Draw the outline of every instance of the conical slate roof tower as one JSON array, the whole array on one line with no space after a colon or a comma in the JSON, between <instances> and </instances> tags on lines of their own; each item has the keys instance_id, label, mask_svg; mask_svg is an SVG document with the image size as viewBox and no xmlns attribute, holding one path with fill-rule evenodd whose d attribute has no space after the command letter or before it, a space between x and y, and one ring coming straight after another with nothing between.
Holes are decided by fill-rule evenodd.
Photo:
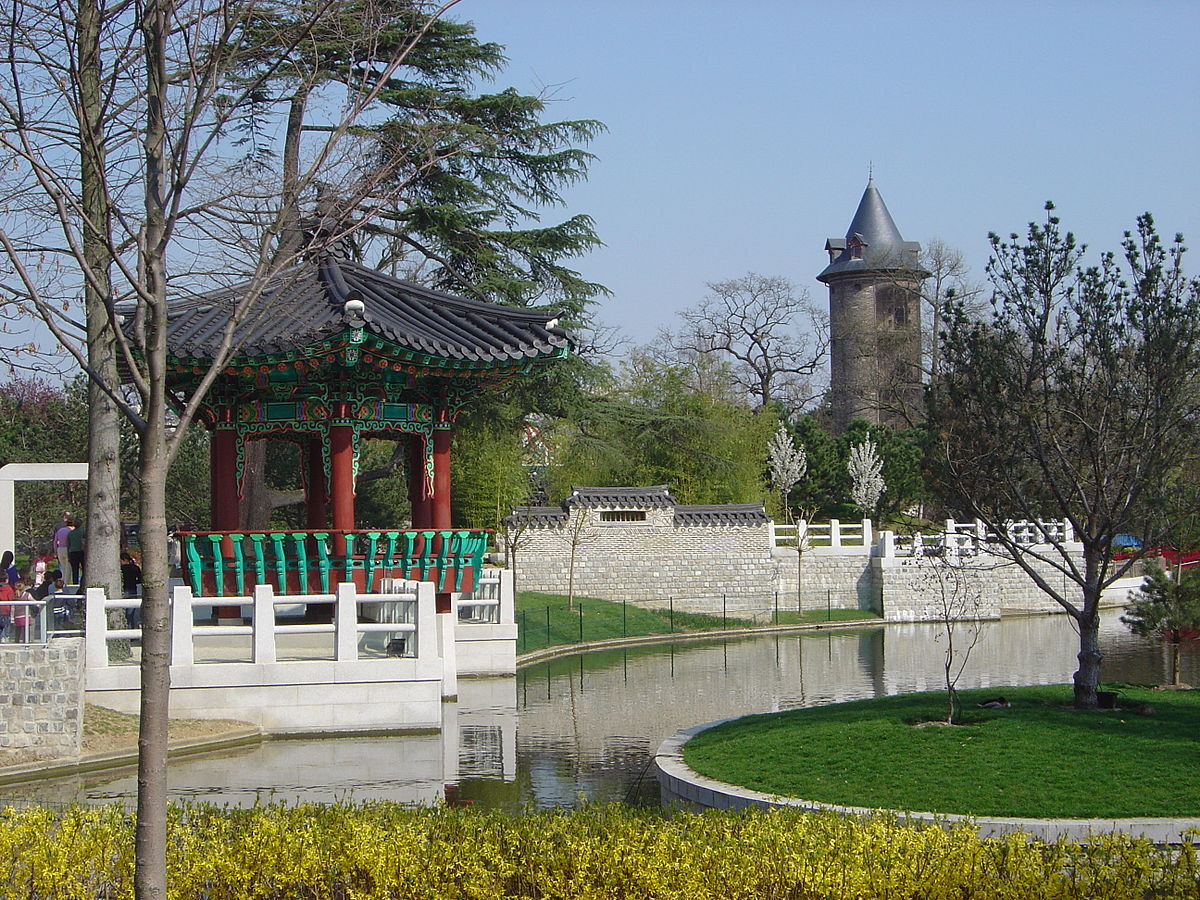
<instances>
[{"instance_id":1,"label":"conical slate roof tower","mask_svg":"<svg viewBox=\"0 0 1200 900\"><path fill-rule=\"evenodd\" d=\"M904 240L871 177L844 238L829 238L825 246L830 262L816 278L829 287L831 355L830 407L835 428L842 432L855 418L902 428L920 418L922 358L920 316L920 284L928 274L919 265L920 244Z\"/></svg>"}]
</instances>

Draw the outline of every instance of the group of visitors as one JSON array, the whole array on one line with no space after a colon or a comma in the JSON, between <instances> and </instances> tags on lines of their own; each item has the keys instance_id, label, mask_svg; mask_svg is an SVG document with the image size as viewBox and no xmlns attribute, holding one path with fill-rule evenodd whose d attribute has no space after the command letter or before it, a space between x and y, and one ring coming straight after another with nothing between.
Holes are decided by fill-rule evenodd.
<instances>
[{"instance_id":1,"label":"group of visitors","mask_svg":"<svg viewBox=\"0 0 1200 900\"><path fill-rule=\"evenodd\" d=\"M39 611L44 606L52 610L60 628L76 617L78 589L83 580L86 545L86 527L72 515L64 512L52 538L51 547L42 547L31 561L25 577L16 567L13 552L9 549L0 554L0 641L27 641L38 638L37 627L40 621ZM141 568L135 558L128 550L120 553L122 595L126 598L139 597L142 578ZM128 627L135 628L140 626L140 609L127 609L126 614ZM55 595L62 595L63 604L54 603ZM68 584L76 588L69 591Z\"/></svg>"},{"instance_id":2,"label":"group of visitors","mask_svg":"<svg viewBox=\"0 0 1200 900\"><path fill-rule=\"evenodd\" d=\"M62 571L57 568L47 572L49 555L43 552L31 565L27 578L23 578L15 565L13 552L6 550L0 557L0 641L28 641L36 638L40 619L38 611L44 605L54 608L53 599L57 593L68 597ZM68 614L72 609L66 609L63 614Z\"/></svg>"}]
</instances>

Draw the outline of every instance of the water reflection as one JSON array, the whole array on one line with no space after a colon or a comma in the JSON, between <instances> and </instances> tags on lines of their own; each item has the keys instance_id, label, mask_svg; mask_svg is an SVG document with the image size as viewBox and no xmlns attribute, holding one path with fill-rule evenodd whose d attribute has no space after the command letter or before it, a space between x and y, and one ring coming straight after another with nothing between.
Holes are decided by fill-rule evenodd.
<instances>
[{"instance_id":1,"label":"water reflection","mask_svg":"<svg viewBox=\"0 0 1200 900\"><path fill-rule=\"evenodd\" d=\"M566 658L524 669L515 678L461 680L459 703L446 705L442 734L275 740L250 749L173 761L170 768L171 795L241 805L270 800L326 802L343 798L431 803L447 797L512 809L575 804L579 799L655 801L656 784L647 766L662 739L681 728L725 717L941 687L945 634L939 625L894 625L863 630L813 632L638 647ZM1037 683L1066 683L1074 670L1077 641L1069 618L1055 616L1011 619L984 625L959 685L965 688ZM1129 635L1115 613L1106 613L1102 625L1105 681L1157 683L1170 677L1165 649ZM67 802L72 800L132 802L136 787L132 770L0 788L3 799ZM1183 678L1192 683L1200 682L1200 659L1185 653Z\"/></svg>"}]
</instances>

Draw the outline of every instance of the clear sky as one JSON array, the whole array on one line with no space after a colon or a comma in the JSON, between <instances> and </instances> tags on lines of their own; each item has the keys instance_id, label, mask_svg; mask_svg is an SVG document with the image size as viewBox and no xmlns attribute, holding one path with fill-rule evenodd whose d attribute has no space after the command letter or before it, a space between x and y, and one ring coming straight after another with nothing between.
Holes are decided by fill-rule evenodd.
<instances>
[{"instance_id":1,"label":"clear sky","mask_svg":"<svg viewBox=\"0 0 1200 900\"><path fill-rule=\"evenodd\" d=\"M755 272L789 277L824 302L825 288L813 279L826 263L825 238L844 235L873 167L876 183L905 239L923 243L935 236L963 250L979 280L988 256L987 233L1021 231L1052 198L1065 224L1093 248L1114 249L1140 212L1150 210L1163 233L1185 232L1195 247L1188 269L1200 275L1200 177L1195 160L1200 119L1200 2L875 2L825 3L773 0L462 0L450 17L475 22L480 38L504 44L511 64L497 84L556 96L550 117L601 119L610 130L590 148L599 156L588 182L568 191L568 207L546 217L588 212L606 246L579 261L578 269L615 292L598 317L641 343L706 294L705 284Z\"/></svg>"}]
</instances>

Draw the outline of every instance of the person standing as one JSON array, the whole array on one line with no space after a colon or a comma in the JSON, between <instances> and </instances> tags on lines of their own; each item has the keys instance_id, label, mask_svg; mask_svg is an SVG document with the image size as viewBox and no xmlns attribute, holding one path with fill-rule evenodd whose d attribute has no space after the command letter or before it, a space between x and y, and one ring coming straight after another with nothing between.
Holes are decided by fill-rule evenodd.
<instances>
[{"instance_id":1,"label":"person standing","mask_svg":"<svg viewBox=\"0 0 1200 900\"><path fill-rule=\"evenodd\" d=\"M82 585L83 572L86 547L86 525L79 524L72 528L67 537L67 554L70 567L71 579L70 583L78 587Z\"/></svg>"},{"instance_id":2,"label":"person standing","mask_svg":"<svg viewBox=\"0 0 1200 900\"><path fill-rule=\"evenodd\" d=\"M13 552L6 549L0 557L0 576L10 585L16 585L19 579L19 573L14 563L14 556Z\"/></svg>"},{"instance_id":3,"label":"person standing","mask_svg":"<svg viewBox=\"0 0 1200 900\"><path fill-rule=\"evenodd\" d=\"M123 551L120 555L122 582L122 597L127 598L135 598L139 596L142 579L142 572L137 562L128 551ZM140 627L140 608L127 608L125 611L128 628L134 628Z\"/></svg>"},{"instance_id":4,"label":"person standing","mask_svg":"<svg viewBox=\"0 0 1200 900\"><path fill-rule=\"evenodd\" d=\"M59 563L58 569L64 573L68 572L70 568L67 545L69 536L75 524L73 519L64 512L62 521L59 527L54 533L52 544Z\"/></svg>"}]
</instances>

